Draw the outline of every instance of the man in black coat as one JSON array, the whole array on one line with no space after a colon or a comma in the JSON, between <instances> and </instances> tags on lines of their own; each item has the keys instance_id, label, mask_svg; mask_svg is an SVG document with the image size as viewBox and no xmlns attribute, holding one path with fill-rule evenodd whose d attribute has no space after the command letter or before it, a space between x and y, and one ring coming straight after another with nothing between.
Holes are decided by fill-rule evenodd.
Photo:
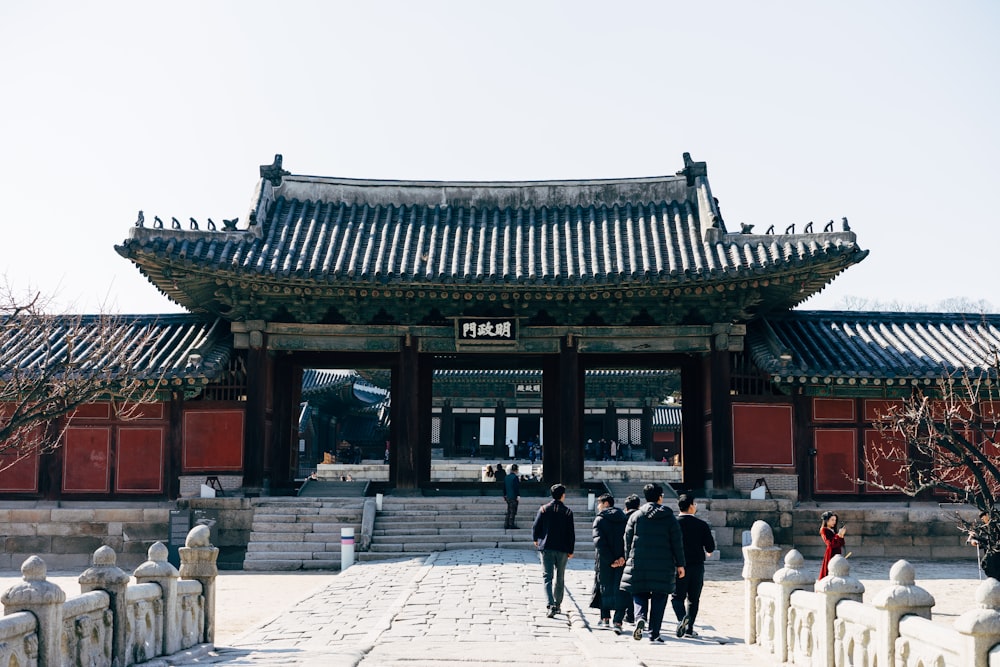
<instances>
[{"instance_id":1,"label":"man in black coat","mask_svg":"<svg viewBox=\"0 0 1000 667\"><path fill-rule=\"evenodd\" d=\"M550 490L553 500L540 508L535 518L532 529L534 545L538 548L543 569L543 582L547 599L547 616L551 618L561 611L561 604L564 593L564 575L567 562L573 555L575 544L575 531L573 513L564 503L566 488L561 484L554 484Z\"/></svg>"},{"instance_id":2,"label":"man in black coat","mask_svg":"<svg viewBox=\"0 0 1000 667\"><path fill-rule=\"evenodd\" d=\"M677 520L682 533L686 565L685 576L677 581L675 590L671 598L672 606L678 621L676 636L680 638L684 636L697 637L698 633L693 628L699 608L700 598L704 583L706 553L710 556L716 547L710 526L704 521L695 516L697 509L695 498L690 494L681 494L678 500L679 515ZM688 605L685 611L685 597Z\"/></svg>"},{"instance_id":3,"label":"man in black coat","mask_svg":"<svg viewBox=\"0 0 1000 667\"><path fill-rule=\"evenodd\" d=\"M598 625L605 627L611 626L611 610L614 609L613 627L616 635L621 634L622 624L629 601L628 596L620 591L620 583L625 562L624 553L624 534L626 522L625 514L621 510L614 506L615 500L611 494L605 493L597 499L598 513L593 522L592 535L596 553L595 562L597 573L597 583L601 599L601 617Z\"/></svg>"},{"instance_id":4,"label":"man in black coat","mask_svg":"<svg viewBox=\"0 0 1000 667\"><path fill-rule=\"evenodd\" d=\"M680 527L671 510L662 505L663 489L659 484L652 483L644 485L643 494L647 503L629 517L624 534L626 562L620 589L632 595L636 622L633 639L641 640L646 624L645 602L649 602L649 639L655 643L663 643L660 631L668 595L674 590L675 578L685 577L685 559Z\"/></svg>"},{"instance_id":5,"label":"man in black coat","mask_svg":"<svg viewBox=\"0 0 1000 667\"><path fill-rule=\"evenodd\" d=\"M507 506L507 510L505 520L505 529L516 529L516 517L519 501L519 495L520 481L518 473L519 469L517 464L512 464L508 473L504 479L504 496Z\"/></svg>"}]
</instances>

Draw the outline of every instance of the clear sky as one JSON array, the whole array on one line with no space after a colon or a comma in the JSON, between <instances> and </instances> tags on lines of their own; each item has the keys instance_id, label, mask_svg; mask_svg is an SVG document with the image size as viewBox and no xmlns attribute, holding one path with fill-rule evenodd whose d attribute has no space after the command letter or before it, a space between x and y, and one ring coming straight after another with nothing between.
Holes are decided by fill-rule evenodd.
<instances>
[{"instance_id":1,"label":"clear sky","mask_svg":"<svg viewBox=\"0 0 1000 667\"><path fill-rule=\"evenodd\" d=\"M0 2L0 191L3 201L0 269L15 286L55 293L67 308L80 311L171 312L179 310L112 249L126 237L139 209L167 220L245 218L261 165L282 152L285 168L296 174L389 179L516 180L632 177L671 174L682 168L682 152L707 162L711 184L731 232L747 221L759 231L847 217L870 256L803 305L808 308L840 308L849 299L928 304L955 297L1000 303L996 295L1000 172L1000 2L538 2L184 2Z\"/></svg>"}]
</instances>

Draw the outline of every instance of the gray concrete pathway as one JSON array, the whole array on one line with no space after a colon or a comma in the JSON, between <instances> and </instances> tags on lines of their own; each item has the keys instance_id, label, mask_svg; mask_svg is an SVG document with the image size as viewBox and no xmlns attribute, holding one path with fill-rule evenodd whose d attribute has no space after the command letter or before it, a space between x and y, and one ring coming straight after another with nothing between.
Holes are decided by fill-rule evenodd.
<instances>
[{"instance_id":1,"label":"gray concrete pathway","mask_svg":"<svg viewBox=\"0 0 1000 667\"><path fill-rule=\"evenodd\" d=\"M676 625L670 613L662 631L667 643L656 645L596 627L597 613L586 608L593 576L592 559L571 559L567 574L567 597L562 608L568 613L546 619L540 565L533 550L487 549L436 553L424 559L355 564L316 593L279 614L269 622L189 664L269 665L350 665L416 667L471 663L486 665L658 666L751 665L755 654L742 643L742 606L725 605L720 609L709 609L705 598L697 629L703 638L679 640L672 635Z\"/></svg>"}]
</instances>

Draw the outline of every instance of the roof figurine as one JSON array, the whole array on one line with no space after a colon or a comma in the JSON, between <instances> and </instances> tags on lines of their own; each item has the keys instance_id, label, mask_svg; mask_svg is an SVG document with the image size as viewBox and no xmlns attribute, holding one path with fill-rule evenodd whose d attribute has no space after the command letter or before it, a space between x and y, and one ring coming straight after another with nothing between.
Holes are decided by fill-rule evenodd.
<instances>
[{"instance_id":1,"label":"roof figurine","mask_svg":"<svg viewBox=\"0 0 1000 667\"><path fill-rule=\"evenodd\" d=\"M290 172L282 169L282 164L283 158L281 154L275 154L273 163L269 165L260 165L260 177L269 182L273 187L277 187L281 185L284 176L290 175Z\"/></svg>"}]
</instances>

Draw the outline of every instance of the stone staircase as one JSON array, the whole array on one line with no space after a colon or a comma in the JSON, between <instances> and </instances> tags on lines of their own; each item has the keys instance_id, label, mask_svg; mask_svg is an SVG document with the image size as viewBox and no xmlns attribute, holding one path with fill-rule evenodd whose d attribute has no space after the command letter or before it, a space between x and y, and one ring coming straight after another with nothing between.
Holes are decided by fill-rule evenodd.
<instances>
[{"instance_id":1,"label":"stone staircase","mask_svg":"<svg viewBox=\"0 0 1000 667\"><path fill-rule=\"evenodd\" d=\"M364 498L275 498L260 498L255 503L251 534L244 562L244 570L281 571L307 569L340 569L341 527L354 527L356 539L360 536Z\"/></svg>"},{"instance_id":2,"label":"stone staircase","mask_svg":"<svg viewBox=\"0 0 1000 667\"><path fill-rule=\"evenodd\" d=\"M549 500L541 497L522 498L518 514L518 530L505 530L504 525L506 506L501 498L488 496L462 497L409 497L387 496L383 498L383 509L376 514L370 551L357 554L358 560L365 561L411 557L447 550L490 548L534 549L531 534L531 525L538 508ZM587 510L587 497L567 497L567 504L574 512L577 541L574 549L577 556L592 558L594 553L591 532L594 510Z\"/></svg>"}]
</instances>

